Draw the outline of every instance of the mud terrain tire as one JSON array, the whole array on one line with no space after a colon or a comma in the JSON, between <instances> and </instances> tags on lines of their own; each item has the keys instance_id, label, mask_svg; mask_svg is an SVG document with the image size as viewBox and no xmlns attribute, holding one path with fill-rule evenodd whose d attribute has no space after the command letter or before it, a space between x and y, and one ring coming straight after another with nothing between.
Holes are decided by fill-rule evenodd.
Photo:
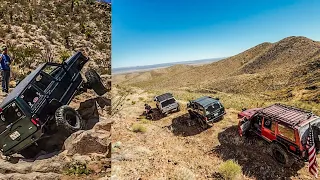
<instances>
[{"instance_id":1,"label":"mud terrain tire","mask_svg":"<svg viewBox=\"0 0 320 180\"><path fill-rule=\"evenodd\" d=\"M79 130L84 129L85 125L84 120L83 120L78 112L72 108L66 105L64 105L62 106L56 110L55 116L56 122L58 129L66 130L67 132L72 133Z\"/></svg>"},{"instance_id":2,"label":"mud terrain tire","mask_svg":"<svg viewBox=\"0 0 320 180\"><path fill-rule=\"evenodd\" d=\"M85 76L90 87L91 88L100 96L104 95L107 91L107 89L103 84L100 77L96 71L92 69L89 69L85 74Z\"/></svg>"},{"instance_id":3,"label":"mud terrain tire","mask_svg":"<svg viewBox=\"0 0 320 180\"><path fill-rule=\"evenodd\" d=\"M284 147L283 147L280 145L276 143L272 143L271 145L271 149L272 155L277 162L278 162L285 167L291 167L294 161L293 157L291 157Z\"/></svg>"}]
</instances>

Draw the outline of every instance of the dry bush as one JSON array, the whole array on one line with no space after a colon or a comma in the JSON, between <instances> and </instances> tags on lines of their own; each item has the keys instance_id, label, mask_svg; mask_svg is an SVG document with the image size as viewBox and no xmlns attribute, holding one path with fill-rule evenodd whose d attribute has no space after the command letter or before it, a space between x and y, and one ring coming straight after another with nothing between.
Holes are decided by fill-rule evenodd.
<instances>
[{"instance_id":1,"label":"dry bush","mask_svg":"<svg viewBox=\"0 0 320 180\"><path fill-rule=\"evenodd\" d=\"M147 131L146 127L141 124L133 124L132 127L132 131L137 133L138 132L145 133Z\"/></svg>"},{"instance_id":2,"label":"dry bush","mask_svg":"<svg viewBox=\"0 0 320 180\"><path fill-rule=\"evenodd\" d=\"M242 169L241 167L236 161L232 160L227 160L220 165L218 169L219 173L223 176L224 179L231 180L238 178L241 174L242 173Z\"/></svg>"},{"instance_id":3,"label":"dry bush","mask_svg":"<svg viewBox=\"0 0 320 180\"><path fill-rule=\"evenodd\" d=\"M185 167L179 167L181 168L176 168L174 172L174 176L173 179L176 180L196 180L196 177L194 173L189 169Z\"/></svg>"}]
</instances>

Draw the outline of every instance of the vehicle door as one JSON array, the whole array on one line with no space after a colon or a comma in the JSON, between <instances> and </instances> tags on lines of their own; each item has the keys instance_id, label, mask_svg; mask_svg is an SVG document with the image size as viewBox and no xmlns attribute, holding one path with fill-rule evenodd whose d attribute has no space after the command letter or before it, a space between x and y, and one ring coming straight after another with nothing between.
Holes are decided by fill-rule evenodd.
<instances>
[{"instance_id":1,"label":"vehicle door","mask_svg":"<svg viewBox=\"0 0 320 180\"><path fill-rule=\"evenodd\" d=\"M277 123L276 122L271 120L270 118L266 117L264 117L262 123L261 133L262 137L268 141L272 141L276 139L276 136L275 131Z\"/></svg>"},{"instance_id":2,"label":"vehicle door","mask_svg":"<svg viewBox=\"0 0 320 180\"><path fill-rule=\"evenodd\" d=\"M251 125L250 120L246 119L248 118L244 116L240 121L239 119L238 128L238 132L240 136L242 136L247 133L250 129L251 126L249 125Z\"/></svg>"},{"instance_id":3,"label":"vehicle door","mask_svg":"<svg viewBox=\"0 0 320 180\"><path fill-rule=\"evenodd\" d=\"M66 66L59 64L47 64L43 70L43 71L51 76L55 81L53 86L51 86L50 90L47 91L51 98L59 100L62 104L67 104L67 103L72 95L69 91L72 86L73 88L74 80L74 76L73 72L69 70Z\"/></svg>"}]
</instances>

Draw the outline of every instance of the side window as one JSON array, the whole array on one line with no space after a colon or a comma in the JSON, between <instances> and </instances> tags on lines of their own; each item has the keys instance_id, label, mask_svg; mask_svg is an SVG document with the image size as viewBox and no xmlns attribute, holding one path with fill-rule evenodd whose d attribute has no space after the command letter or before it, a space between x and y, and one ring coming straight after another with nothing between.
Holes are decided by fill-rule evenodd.
<instances>
[{"instance_id":1,"label":"side window","mask_svg":"<svg viewBox=\"0 0 320 180\"><path fill-rule=\"evenodd\" d=\"M29 86L20 97L32 108L34 104L38 101L41 95L34 87L30 86Z\"/></svg>"},{"instance_id":2,"label":"side window","mask_svg":"<svg viewBox=\"0 0 320 180\"><path fill-rule=\"evenodd\" d=\"M264 121L264 127L274 132L275 132L275 122L268 118L265 118Z\"/></svg>"},{"instance_id":3,"label":"side window","mask_svg":"<svg viewBox=\"0 0 320 180\"><path fill-rule=\"evenodd\" d=\"M294 130L290 128L280 124L278 124L278 128L279 134L280 135L294 142L295 142L295 137Z\"/></svg>"},{"instance_id":4,"label":"side window","mask_svg":"<svg viewBox=\"0 0 320 180\"><path fill-rule=\"evenodd\" d=\"M63 70L62 68L58 66L46 65L42 71L50 75L55 78L56 77L60 74L61 70L62 72Z\"/></svg>"},{"instance_id":5,"label":"side window","mask_svg":"<svg viewBox=\"0 0 320 180\"><path fill-rule=\"evenodd\" d=\"M38 87L43 91L46 91L44 90L48 87L52 80L50 76L45 73L42 73L38 75L35 80L35 85Z\"/></svg>"}]
</instances>

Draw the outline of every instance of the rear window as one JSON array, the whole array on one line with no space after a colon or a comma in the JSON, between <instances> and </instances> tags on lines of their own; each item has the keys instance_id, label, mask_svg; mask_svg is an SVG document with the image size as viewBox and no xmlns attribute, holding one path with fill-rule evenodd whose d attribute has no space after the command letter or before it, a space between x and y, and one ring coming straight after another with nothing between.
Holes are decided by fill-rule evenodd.
<instances>
[{"instance_id":1,"label":"rear window","mask_svg":"<svg viewBox=\"0 0 320 180\"><path fill-rule=\"evenodd\" d=\"M211 105L206 108L206 113L209 114L214 112L220 108L221 108L220 104L219 103L215 103Z\"/></svg>"},{"instance_id":2,"label":"rear window","mask_svg":"<svg viewBox=\"0 0 320 180\"><path fill-rule=\"evenodd\" d=\"M176 102L175 99L171 98L173 99L169 99L161 103L161 106L164 107L165 107Z\"/></svg>"},{"instance_id":3,"label":"rear window","mask_svg":"<svg viewBox=\"0 0 320 180\"><path fill-rule=\"evenodd\" d=\"M288 127L284 126L280 124L278 124L278 128L279 134L280 135L294 142L295 142L295 139L294 130Z\"/></svg>"},{"instance_id":4,"label":"rear window","mask_svg":"<svg viewBox=\"0 0 320 180\"><path fill-rule=\"evenodd\" d=\"M30 86L29 87L29 88L25 90L23 94L20 97L32 108L35 103L39 100L41 95L34 87Z\"/></svg>"},{"instance_id":5,"label":"rear window","mask_svg":"<svg viewBox=\"0 0 320 180\"><path fill-rule=\"evenodd\" d=\"M1 132L6 129L6 126L11 123L16 121L22 117L24 116L24 115L21 110L15 103L12 103L5 108L4 108L0 116L1 121L0 122L0 130Z\"/></svg>"}]
</instances>

